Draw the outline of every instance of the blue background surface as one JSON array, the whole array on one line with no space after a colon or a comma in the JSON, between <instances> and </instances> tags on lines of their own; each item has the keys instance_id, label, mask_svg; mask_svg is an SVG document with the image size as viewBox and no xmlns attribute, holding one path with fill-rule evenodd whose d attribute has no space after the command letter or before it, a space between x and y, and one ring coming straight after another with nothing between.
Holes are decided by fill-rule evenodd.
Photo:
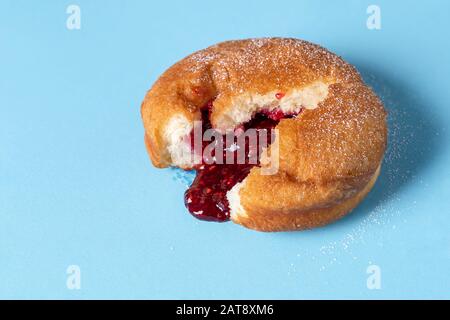
<instances>
[{"instance_id":1,"label":"blue background surface","mask_svg":"<svg viewBox=\"0 0 450 320\"><path fill-rule=\"evenodd\" d=\"M0 1L0 298L351 298L450 298L450 236L449 232L450 194L450 116L449 1L372 1L381 7L382 30L367 30L366 25L368 1L154 1ZM166 68L189 53L223 40L262 36L285 36L302 38L325 46L355 65L384 101L389 112L390 143L382 174L373 191L351 215L327 227L305 232L269 234L253 232L233 224L202 223L192 218L183 207L183 194L188 176L172 169L160 170L152 167L145 151L139 107L145 92ZM66 267L77 264L81 269L81 290L69 290L66 286ZM380 266L382 278L381 290L368 290L366 268L373 264ZM81 7L81 30L68 30L66 8L71 3Z\"/></svg>"}]
</instances>

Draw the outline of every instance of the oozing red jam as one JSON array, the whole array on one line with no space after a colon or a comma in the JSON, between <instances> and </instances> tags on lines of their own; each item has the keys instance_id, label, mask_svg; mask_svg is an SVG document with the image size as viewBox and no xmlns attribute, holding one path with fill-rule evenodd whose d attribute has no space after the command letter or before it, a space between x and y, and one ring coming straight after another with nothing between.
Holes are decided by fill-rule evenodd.
<instances>
[{"instance_id":1,"label":"oozing red jam","mask_svg":"<svg viewBox=\"0 0 450 320\"><path fill-rule=\"evenodd\" d=\"M249 145L249 141L246 139L245 148L245 163L239 165L237 161L237 151L232 155L234 158L233 164L225 164L226 156L230 156L230 149L227 150L225 144L222 151L223 155L224 164L206 164L203 156L202 163L196 167L197 174L195 179L190 187L185 193L185 204L190 213L197 218L209 221L223 222L229 220L230 216L229 204L226 195L229 190L235 185L243 180L249 173L252 167L259 164L259 156L255 165L254 161L249 161L251 155L259 155L262 148L258 140L257 146ZM267 129L267 142L269 145L274 137L270 133L270 129L274 128L282 118L292 117L294 115L287 115L277 109L273 111L261 112L255 115L252 120L243 125L244 130L252 128L256 129L258 138L260 130ZM211 128L209 117L211 111L212 101L202 109L202 130L204 131ZM212 142L203 142L203 149ZM191 136L191 141L193 141L193 132ZM224 142L226 136L222 136Z\"/></svg>"}]
</instances>

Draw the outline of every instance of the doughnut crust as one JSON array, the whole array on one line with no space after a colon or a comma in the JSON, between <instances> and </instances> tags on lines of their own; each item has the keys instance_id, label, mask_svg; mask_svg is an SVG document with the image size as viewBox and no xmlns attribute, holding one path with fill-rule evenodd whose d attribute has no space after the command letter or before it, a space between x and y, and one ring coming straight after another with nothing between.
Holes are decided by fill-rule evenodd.
<instances>
[{"instance_id":1,"label":"doughnut crust","mask_svg":"<svg viewBox=\"0 0 450 320\"><path fill-rule=\"evenodd\" d=\"M380 100L369 87L365 85L356 69L336 55L319 46L297 39L275 38L266 38L223 42L192 54L169 68L156 82L145 97L141 110L145 131L145 143L153 164L158 167L178 166L188 170L194 165L178 153L184 147L183 138L192 131L194 120L200 120L200 108L214 99L211 116L212 127L220 131L234 128L247 121L258 111L278 108L285 112L303 111L296 118L282 119L277 126L277 141L279 149L278 171L270 175L261 174L262 167L254 167L246 178L228 193L232 220L249 228L264 231L279 231L304 229L324 225L344 215L356 206L371 189L379 173L387 138L386 113ZM278 92L283 92L283 99L275 97ZM266 152L271 153L271 145Z\"/></svg>"}]
</instances>

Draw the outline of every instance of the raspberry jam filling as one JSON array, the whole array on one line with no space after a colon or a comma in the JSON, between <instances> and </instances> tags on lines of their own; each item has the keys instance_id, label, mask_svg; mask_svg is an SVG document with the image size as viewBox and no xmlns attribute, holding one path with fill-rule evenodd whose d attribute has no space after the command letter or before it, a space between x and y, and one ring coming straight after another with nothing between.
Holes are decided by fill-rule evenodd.
<instances>
[{"instance_id":1,"label":"raspberry jam filling","mask_svg":"<svg viewBox=\"0 0 450 320\"><path fill-rule=\"evenodd\" d=\"M230 155L230 148L222 148L224 164L219 164L215 163L209 164L205 163L205 155L202 159L202 164L198 165L195 169L197 173L195 179L190 187L185 193L185 204L190 213L195 217L202 220L221 222L229 220L230 216L229 204L226 196L228 191L235 185L244 180L249 173L252 167L259 165L259 155L262 149L258 140L257 146L249 145L248 139L245 140L245 163L239 164L236 160L231 164L225 164L226 154ZM243 125L243 129L246 130L251 128L256 129L259 138L260 129L267 129L267 146L271 143L274 137L269 130L275 127L281 119L296 116L284 114L279 108L272 111L265 111L258 113L248 122ZM211 128L210 117L212 102L209 102L202 110L202 129L204 131ZM257 162L253 161L249 161L251 155L258 155ZM236 151L232 151L233 160L237 159ZM203 150L211 141L203 142ZM191 135L191 141L193 141L193 132ZM223 135L223 141L225 141L225 136Z\"/></svg>"}]
</instances>

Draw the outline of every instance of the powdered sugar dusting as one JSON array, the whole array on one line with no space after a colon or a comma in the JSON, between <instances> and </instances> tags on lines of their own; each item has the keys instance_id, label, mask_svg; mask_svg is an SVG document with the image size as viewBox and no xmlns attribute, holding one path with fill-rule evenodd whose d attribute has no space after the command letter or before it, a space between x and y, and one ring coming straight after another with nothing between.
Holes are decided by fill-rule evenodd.
<instances>
[{"instance_id":1,"label":"powdered sugar dusting","mask_svg":"<svg viewBox=\"0 0 450 320\"><path fill-rule=\"evenodd\" d=\"M413 211L418 201L412 201L407 207L403 203L400 188L410 181L421 184L425 190L428 186L419 179L416 179L419 169L428 163L438 144L436 138L436 129L420 103L420 97L400 89L394 84L390 83L370 72L363 72L363 76L369 85L373 87L384 103L388 111L389 142L383 165L382 172L374 189L368 197L353 214L337 223L352 225L352 220L357 222L351 229L336 240L324 244L316 251L308 249L301 250L296 257L308 257L314 260L320 260L322 264L319 269L324 271L336 264L340 264L350 258L356 261L361 258L353 252L354 248L370 241L376 241L375 245L381 248L385 245L384 238L391 232L398 232L397 229L407 222L406 214ZM380 236L379 232L385 234Z\"/></svg>"},{"instance_id":2,"label":"powdered sugar dusting","mask_svg":"<svg viewBox=\"0 0 450 320\"><path fill-rule=\"evenodd\" d=\"M321 77L339 79L345 82L354 80L355 72L353 68L336 55L321 47L303 40L283 38L258 38L246 40L223 42L192 54L183 61L189 73L212 72L212 78L216 80L218 88L223 90L221 80L227 82L228 90L232 92L239 92L252 82L258 74L270 74L273 81L283 87L294 86L300 82L309 82ZM231 76L234 81L229 81Z\"/></svg>"}]
</instances>

